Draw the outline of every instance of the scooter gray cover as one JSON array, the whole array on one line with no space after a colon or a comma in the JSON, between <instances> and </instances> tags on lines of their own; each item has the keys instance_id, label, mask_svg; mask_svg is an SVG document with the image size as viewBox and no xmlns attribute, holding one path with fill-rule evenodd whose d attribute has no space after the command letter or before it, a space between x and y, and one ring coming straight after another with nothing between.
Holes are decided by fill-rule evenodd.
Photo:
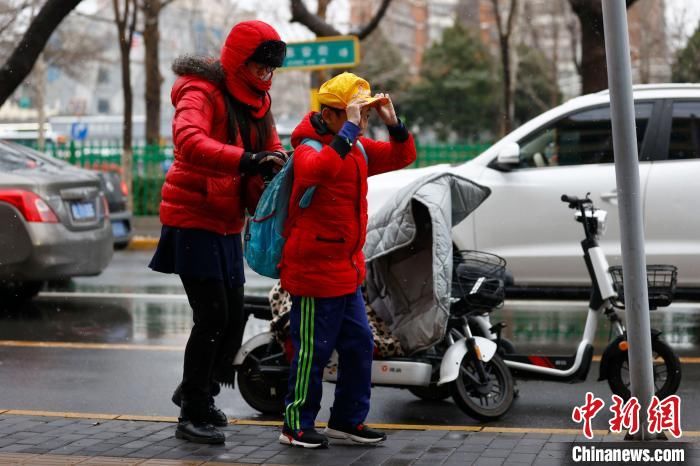
<instances>
[{"instance_id":1,"label":"scooter gray cover","mask_svg":"<svg viewBox=\"0 0 700 466\"><path fill-rule=\"evenodd\" d=\"M483 202L491 193L490 189L459 176L447 173L437 173L423 177L400 190L369 220L364 251L367 264L367 285L368 303L389 326L394 336L398 338L404 350L410 354L430 347L444 338L449 315L452 271L452 228L461 222Z\"/></svg>"}]
</instances>

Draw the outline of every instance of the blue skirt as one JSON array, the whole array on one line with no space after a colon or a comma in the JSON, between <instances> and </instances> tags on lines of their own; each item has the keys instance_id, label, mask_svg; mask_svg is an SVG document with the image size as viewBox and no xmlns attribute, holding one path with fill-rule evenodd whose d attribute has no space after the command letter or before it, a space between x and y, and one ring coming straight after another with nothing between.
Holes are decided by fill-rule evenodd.
<instances>
[{"instance_id":1,"label":"blue skirt","mask_svg":"<svg viewBox=\"0 0 700 466\"><path fill-rule=\"evenodd\" d=\"M149 266L152 270L164 273L172 273L188 277L219 280L223 281L225 286L229 288L239 288L245 283L241 234L223 235L204 230L172 227L163 225L161 235L157 248Z\"/></svg>"}]
</instances>

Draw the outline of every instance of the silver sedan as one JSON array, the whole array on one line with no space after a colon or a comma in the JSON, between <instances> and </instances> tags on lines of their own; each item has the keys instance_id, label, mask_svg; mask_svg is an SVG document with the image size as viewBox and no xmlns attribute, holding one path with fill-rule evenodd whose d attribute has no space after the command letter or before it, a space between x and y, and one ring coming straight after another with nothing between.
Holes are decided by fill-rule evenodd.
<instances>
[{"instance_id":1,"label":"silver sedan","mask_svg":"<svg viewBox=\"0 0 700 466\"><path fill-rule=\"evenodd\" d=\"M97 275L108 265L113 253L112 232L106 199L102 191L99 177L94 173L45 156L33 150L11 143L0 141L0 304L31 298L39 291L44 281L66 279L74 276Z\"/></svg>"}]
</instances>

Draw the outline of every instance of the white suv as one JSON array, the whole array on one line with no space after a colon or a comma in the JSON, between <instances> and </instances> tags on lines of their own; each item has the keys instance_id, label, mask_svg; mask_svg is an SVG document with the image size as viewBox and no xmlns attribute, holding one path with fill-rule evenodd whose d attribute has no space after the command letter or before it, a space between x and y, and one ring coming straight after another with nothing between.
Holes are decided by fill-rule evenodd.
<instances>
[{"instance_id":1,"label":"white suv","mask_svg":"<svg viewBox=\"0 0 700 466\"><path fill-rule=\"evenodd\" d=\"M589 191L596 206L609 212L607 229L601 243L612 264L620 263L620 236L608 90L573 99L531 120L502 139L476 158L457 166L441 165L418 169L407 169L370 178L369 207L371 216L396 189L430 172L447 171L463 176L492 189L492 195L474 213L454 230L457 247L494 252L506 258L518 288L537 294L548 291L579 290L590 284L580 250L580 226L572 220L571 211L559 200L562 194L583 196ZM647 263L678 265L679 287L700 289L700 214L697 207L700 196L700 84L636 85L634 91L640 174L645 224Z\"/></svg>"}]
</instances>

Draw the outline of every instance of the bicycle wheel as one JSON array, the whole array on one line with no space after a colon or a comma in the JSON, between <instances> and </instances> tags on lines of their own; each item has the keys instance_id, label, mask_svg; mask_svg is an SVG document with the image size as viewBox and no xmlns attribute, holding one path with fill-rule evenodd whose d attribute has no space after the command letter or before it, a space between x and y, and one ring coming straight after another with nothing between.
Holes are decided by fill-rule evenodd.
<instances>
[{"instance_id":1,"label":"bicycle wheel","mask_svg":"<svg viewBox=\"0 0 700 466\"><path fill-rule=\"evenodd\" d=\"M669 345L655 338L652 342L653 372L655 395L661 399L676 393L681 380L681 368L679 359ZM613 393L626 400L631 397L629 371L628 352L619 351L613 356L609 363L607 378L609 386Z\"/></svg>"}]
</instances>

